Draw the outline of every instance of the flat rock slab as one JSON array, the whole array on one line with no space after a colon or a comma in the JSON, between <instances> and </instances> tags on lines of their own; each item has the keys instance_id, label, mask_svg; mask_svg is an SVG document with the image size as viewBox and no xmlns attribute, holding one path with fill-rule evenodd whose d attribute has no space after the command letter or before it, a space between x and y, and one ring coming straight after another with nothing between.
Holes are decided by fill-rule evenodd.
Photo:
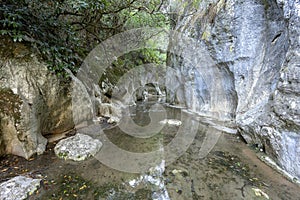
<instances>
[{"instance_id":1,"label":"flat rock slab","mask_svg":"<svg viewBox=\"0 0 300 200\"><path fill-rule=\"evenodd\" d=\"M159 123L163 125L167 125L165 124L172 126L179 126L183 123L179 120L175 119L166 119L159 122Z\"/></svg>"},{"instance_id":2,"label":"flat rock slab","mask_svg":"<svg viewBox=\"0 0 300 200\"><path fill-rule=\"evenodd\" d=\"M77 161L82 161L87 159L88 157L95 156L102 146L102 143L98 140L91 137L83 134L77 133L76 135L62 140L57 143L54 149L56 155L60 158Z\"/></svg>"},{"instance_id":3,"label":"flat rock slab","mask_svg":"<svg viewBox=\"0 0 300 200\"><path fill-rule=\"evenodd\" d=\"M25 199L39 188L41 179L34 179L23 176L18 176L0 184L0 199L5 200L21 200Z\"/></svg>"}]
</instances>

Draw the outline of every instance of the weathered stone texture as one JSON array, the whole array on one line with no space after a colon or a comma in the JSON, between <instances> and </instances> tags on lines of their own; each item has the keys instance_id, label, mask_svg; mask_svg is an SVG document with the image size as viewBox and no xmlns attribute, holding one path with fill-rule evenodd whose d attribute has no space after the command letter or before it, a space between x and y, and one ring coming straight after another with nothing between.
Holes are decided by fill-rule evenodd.
<instances>
[{"instance_id":1,"label":"weathered stone texture","mask_svg":"<svg viewBox=\"0 0 300 200\"><path fill-rule=\"evenodd\" d=\"M43 153L46 147L47 139L43 136L50 134L60 133L71 129L74 125L72 120L71 99L68 95L69 92L66 86L62 86L60 80L49 71L44 63L40 62L36 56L31 53L31 49L23 44L13 42L7 38L0 37L0 94L1 98L0 103L1 108L0 113L1 120L0 121L0 154L9 153L28 158L35 153L39 154Z\"/></svg>"},{"instance_id":2,"label":"weathered stone texture","mask_svg":"<svg viewBox=\"0 0 300 200\"><path fill-rule=\"evenodd\" d=\"M188 105L192 103L198 106L188 108L200 113L205 112L216 118L227 119L221 114L226 111L231 114L226 116L236 121L239 131L247 142L261 146L279 164L294 176L300 178L300 97L300 54L299 50L300 10L300 2L286 0L270 1L220 0L218 1L202 1L197 13L183 19L184 23L177 23L176 29L195 39L201 45L205 44L198 51L205 49L206 54L200 53L192 64L184 62L185 55L181 53L181 57L174 57L170 59L172 66L179 71L180 76L189 77L187 71L197 71L196 76L189 85L184 85L182 90L190 93L195 90L198 98L190 99L183 95L185 93L178 93L172 101ZM191 46L181 46L183 52L194 52ZM212 105L216 95L224 93L216 99L223 108ZM208 65L201 60L206 60L209 54L211 61ZM175 42L175 49L179 46ZM214 114L216 110L220 115ZM218 66L218 70L214 70Z\"/></svg>"}]
</instances>

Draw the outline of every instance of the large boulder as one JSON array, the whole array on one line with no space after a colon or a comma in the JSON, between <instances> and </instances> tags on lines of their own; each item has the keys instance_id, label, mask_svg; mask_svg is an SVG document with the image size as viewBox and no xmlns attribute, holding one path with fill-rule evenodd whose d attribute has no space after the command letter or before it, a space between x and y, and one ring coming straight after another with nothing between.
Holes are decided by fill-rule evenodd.
<instances>
[{"instance_id":1,"label":"large boulder","mask_svg":"<svg viewBox=\"0 0 300 200\"><path fill-rule=\"evenodd\" d=\"M35 179L23 176L17 176L13 178L0 184L0 199L7 200L20 200L27 199L29 195L33 194L40 186L41 179Z\"/></svg>"},{"instance_id":2,"label":"large boulder","mask_svg":"<svg viewBox=\"0 0 300 200\"><path fill-rule=\"evenodd\" d=\"M72 112L70 92L68 86L64 86L56 76L49 72L45 63L39 61L37 57L29 47L20 43L13 43L10 39L1 37L0 42L0 109L0 154L13 154L28 158L36 153L39 154L44 152L47 142L45 135L59 133L69 130L73 128Z\"/></svg>"},{"instance_id":3,"label":"large boulder","mask_svg":"<svg viewBox=\"0 0 300 200\"><path fill-rule=\"evenodd\" d=\"M54 149L56 155L60 158L67 159L65 160L81 161L85 160L88 158L97 154L102 146L102 144L98 139L94 139L90 136L79 133L75 134L77 135L62 140L57 143Z\"/></svg>"}]
</instances>

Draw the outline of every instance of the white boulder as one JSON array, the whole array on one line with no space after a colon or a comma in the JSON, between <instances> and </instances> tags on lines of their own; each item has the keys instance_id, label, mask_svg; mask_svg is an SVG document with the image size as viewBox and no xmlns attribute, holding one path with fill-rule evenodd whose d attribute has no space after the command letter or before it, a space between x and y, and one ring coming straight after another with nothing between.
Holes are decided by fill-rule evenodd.
<instances>
[{"instance_id":1,"label":"white boulder","mask_svg":"<svg viewBox=\"0 0 300 200\"><path fill-rule=\"evenodd\" d=\"M7 181L0 184L0 199L7 200L21 200L25 199L40 187L40 183L41 179L34 179L23 176L17 176Z\"/></svg>"},{"instance_id":2,"label":"white boulder","mask_svg":"<svg viewBox=\"0 0 300 200\"><path fill-rule=\"evenodd\" d=\"M80 161L85 160L89 157L94 156L95 156L102 146L102 144L98 139L94 139L90 136L78 133L76 135L62 140L57 143L54 149L56 155L60 158L62 158L68 160Z\"/></svg>"}]
</instances>

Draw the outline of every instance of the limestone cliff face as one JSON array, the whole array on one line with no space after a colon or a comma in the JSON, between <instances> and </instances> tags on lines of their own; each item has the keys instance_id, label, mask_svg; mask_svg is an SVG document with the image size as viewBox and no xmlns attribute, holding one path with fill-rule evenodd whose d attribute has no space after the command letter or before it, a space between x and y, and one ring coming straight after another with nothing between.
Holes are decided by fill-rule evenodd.
<instances>
[{"instance_id":1,"label":"limestone cliff face","mask_svg":"<svg viewBox=\"0 0 300 200\"><path fill-rule=\"evenodd\" d=\"M193 6L185 10L185 16L174 17L177 24L174 28L194 39L197 44L204 53L194 54L194 62L185 62L182 58L194 51L188 46L173 44L174 49L180 46L181 56L170 55L169 64L178 71L179 76L189 80L178 93L168 98L171 102L183 104L194 111L224 120L231 119L235 120L241 134L247 142L257 144L265 148L266 152L284 168L293 175L300 178L300 97L300 70L299 66L300 60L299 52L300 12L300 1L272 1L240 0L236 1L230 0L224 0L214 1L202 1L196 12ZM191 93L198 98L189 99ZM191 70L196 77L191 78Z\"/></svg>"},{"instance_id":2,"label":"limestone cliff face","mask_svg":"<svg viewBox=\"0 0 300 200\"><path fill-rule=\"evenodd\" d=\"M72 115L71 97L67 88L62 86L58 78L49 72L45 64L39 61L35 55L31 53L30 48L21 43L14 43L9 39L1 37L0 40L0 155L9 153L28 158L34 154L42 154L46 148L47 140L44 136L50 134L60 133L72 129L74 125Z\"/></svg>"}]
</instances>

